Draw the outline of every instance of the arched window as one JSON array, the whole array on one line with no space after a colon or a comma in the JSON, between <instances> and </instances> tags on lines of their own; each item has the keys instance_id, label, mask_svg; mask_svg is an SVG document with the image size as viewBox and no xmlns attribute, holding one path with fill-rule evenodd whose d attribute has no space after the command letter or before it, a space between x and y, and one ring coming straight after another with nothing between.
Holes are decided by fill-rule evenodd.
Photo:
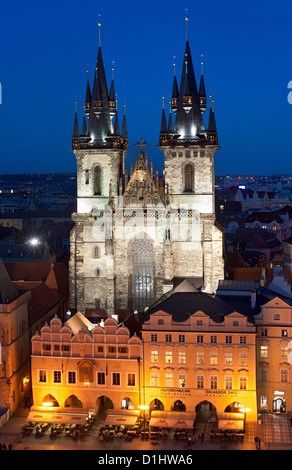
<instances>
[{"instance_id":1,"label":"arched window","mask_svg":"<svg viewBox=\"0 0 292 470\"><path fill-rule=\"evenodd\" d=\"M129 257L132 275L132 309L141 312L143 312L145 308L150 306L154 301L154 260L153 245L151 241L143 238L144 239L135 239L129 247Z\"/></svg>"},{"instance_id":2,"label":"arched window","mask_svg":"<svg viewBox=\"0 0 292 470\"><path fill-rule=\"evenodd\" d=\"M94 248L94 256L95 258L99 258L99 248L100 247L96 246Z\"/></svg>"},{"instance_id":3,"label":"arched window","mask_svg":"<svg viewBox=\"0 0 292 470\"><path fill-rule=\"evenodd\" d=\"M101 168L98 166L97 165L94 169L94 187L93 189L94 195L101 195Z\"/></svg>"},{"instance_id":4,"label":"arched window","mask_svg":"<svg viewBox=\"0 0 292 470\"><path fill-rule=\"evenodd\" d=\"M193 169L191 164L187 164L184 169L185 182L185 186L184 190L187 192L189 192L193 191Z\"/></svg>"}]
</instances>

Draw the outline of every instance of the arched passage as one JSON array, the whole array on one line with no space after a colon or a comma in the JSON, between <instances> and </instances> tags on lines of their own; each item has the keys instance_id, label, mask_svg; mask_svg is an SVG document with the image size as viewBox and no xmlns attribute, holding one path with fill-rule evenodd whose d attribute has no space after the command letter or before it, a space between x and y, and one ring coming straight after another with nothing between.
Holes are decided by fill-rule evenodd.
<instances>
[{"instance_id":1,"label":"arched passage","mask_svg":"<svg viewBox=\"0 0 292 470\"><path fill-rule=\"evenodd\" d=\"M152 400L149 406L149 411L162 411L164 410L164 406L162 402L159 399L155 398L156 399Z\"/></svg>"},{"instance_id":2,"label":"arched passage","mask_svg":"<svg viewBox=\"0 0 292 470\"><path fill-rule=\"evenodd\" d=\"M244 407L241 403L237 402L233 402L227 406L224 411L224 412L235 413L242 413L244 409Z\"/></svg>"},{"instance_id":3,"label":"arched passage","mask_svg":"<svg viewBox=\"0 0 292 470\"><path fill-rule=\"evenodd\" d=\"M59 407L59 403L58 402L55 398L55 397L50 394L48 394L43 398L42 402L42 406L46 406L50 407L51 406L55 407Z\"/></svg>"},{"instance_id":4,"label":"arched passage","mask_svg":"<svg viewBox=\"0 0 292 470\"><path fill-rule=\"evenodd\" d=\"M133 410L135 409L134 404L134 403L130 398L126 397L123 399L122 400L121 405L122 409L126 409Z\"/></svg>"},{"instance_id":5,"label":"arched passage","mask_svg":"<svg viewBox=\"0 0 292 470\"><path fill-rule=\"evenodd\" d=\"M64 405L65 407L74 408L83 408L83 405L81 401L77 396L73 395L70 395L65 401Z\"/></svg>"},{"instance_id":6,"label":"arched passage","mask_svg":"<svg viewBox=\"0 0 292 470\"><path fill-rule=\"evenodd\" d=\"M180 400L176 400L173 405L173 408L172 406L173 411L186 411L186 407L184 403Z\"/></svg>"},{"instance_id":7,"label":"arched passage","mask_svg":"<svg viewBox=\"0 0 292 470\"><path fill-rule=\"evenodd\" d=\"M107 411L109 409L113 409L114 407L112 400L106 396L103 395L103 396L98 397L96 401L97 409L99 411L103 410Z\"/></svg>"},{"instance_id":8,"label":"arched passage","mask_svg":"<svg viewBox=\"0 0 292 470\"><path fill-rule=\"evenodd\" d=\"M215 418L216 418L217 413L216 408L211 402L204 400L206 401L203 401L198 404L197 405L195 409L196 413L196 421L199 423L207 422Z\"/></svg>"}]
</instances>

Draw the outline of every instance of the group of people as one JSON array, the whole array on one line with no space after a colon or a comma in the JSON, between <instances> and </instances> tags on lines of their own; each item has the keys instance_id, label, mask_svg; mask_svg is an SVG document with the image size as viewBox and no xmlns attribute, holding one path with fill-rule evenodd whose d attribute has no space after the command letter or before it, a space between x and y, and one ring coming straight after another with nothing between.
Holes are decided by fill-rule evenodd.
<instances>
[{"instance_id":1,"label":"group of people","mask_svg":"<svg viewBox=\"0 0 292 470\"><path fill-rule=\"evenodd\" d=\"M7 447L4 441L3 445L1 442L0 445L0 450L6 450L8 446L8 450L12 450L12 446L11 442Z\"/></svg>"}]
</instances>

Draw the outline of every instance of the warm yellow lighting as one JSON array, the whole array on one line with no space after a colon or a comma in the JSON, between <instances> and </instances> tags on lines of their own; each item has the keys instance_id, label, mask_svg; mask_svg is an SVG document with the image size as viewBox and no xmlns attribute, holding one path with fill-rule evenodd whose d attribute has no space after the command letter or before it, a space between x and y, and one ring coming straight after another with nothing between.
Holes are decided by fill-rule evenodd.
<instances>
[{"instance_id":1,"label":"warm yellow lighting","mask_svg":"<svg viewBox=\"0 0 292 470\"><path fill-rule=\"evenodd\" d=\"M141 410L148 410L149 408L149 406L147 405L140 405L137 407Z\"/></svg>"},{"instance_id":2,"label":"warm yellow lighting","mask_svg":"<svg viewBox=\"0 0 292 470\"><path fill-rule=\"evenodd\" d=\"M44 402L43 401L42 406L47 407L52 407L53 405L53 403L51 402Z\"/></svg>"}]
</instances>

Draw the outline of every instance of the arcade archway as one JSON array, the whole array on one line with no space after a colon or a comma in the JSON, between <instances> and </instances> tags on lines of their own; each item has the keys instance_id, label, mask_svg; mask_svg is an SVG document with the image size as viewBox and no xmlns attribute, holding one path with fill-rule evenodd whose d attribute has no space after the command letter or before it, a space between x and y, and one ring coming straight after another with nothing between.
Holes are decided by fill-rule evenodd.
<instances>
[{"instance_id":1,"label":"arcade archway","mask_svg":"<svg viewBox=\"0 0 292 470\"><path fill-rule=\"evenodd\" d=\"M55 397L50 394L48 394L43 398L42 402L42 406L53 407L59 407L59 403L58 402L55 398Z\"/></svg>"},{"instance_id":2,"label":"arcade archway","mask_svg":"<svg viewBox=\"0 0 292 470\"><path fill-rule=\"evenodd\" d=\"M149 411L162 411L164 410L164 406L162 402L159 399L155 398L156 399L152 400L149 406Z\"/></svg>"},{"instance_id":3,"label":"arcade archway","mask_svg":"<svg viewBox=\"0 0 292 470\"><path fill-rule=\"evenodd\" d=\"M243 405L241 403L237 402L233 402L227 406L224 411L224 412L233 413L242 413L244 409Z\"/></svg>"},{"instance_id":4,"label":"arcade archway","mask_svg":"<svg viewBox=\"0 0 292 470\"><path fill-rule=\"evenodd\" d=\"M112 400L106 396L103 395L103 396L98 397L96 401L97 409L97 411L101 411L102 410L106 411L109 409L113 409L114 407Z\"/></svg>"},{"instance_id":5,"label":"arcade archway","mask_svg":"<svg viewBox=\"0 0 292 470\"><path fill-rule=\"evenodd\" d=\"M204 400L206 401L203 401L198 404L197 405L195 409L196 413L196 422L201 423L205 423L216 419L217 413L216 408L211 402Z\"/></svg>"},{"instance_id":6,"label":"arcade archway","mask_svg":"<svg viewBox=\"0 0 292 470\"><path fill-rule=\"evenodd\" d=\"M64 405L65 407L76 408L83 408L83 405L80 399L75 395L70 395L65 401Z\"/></svg>"}]
</instances>

